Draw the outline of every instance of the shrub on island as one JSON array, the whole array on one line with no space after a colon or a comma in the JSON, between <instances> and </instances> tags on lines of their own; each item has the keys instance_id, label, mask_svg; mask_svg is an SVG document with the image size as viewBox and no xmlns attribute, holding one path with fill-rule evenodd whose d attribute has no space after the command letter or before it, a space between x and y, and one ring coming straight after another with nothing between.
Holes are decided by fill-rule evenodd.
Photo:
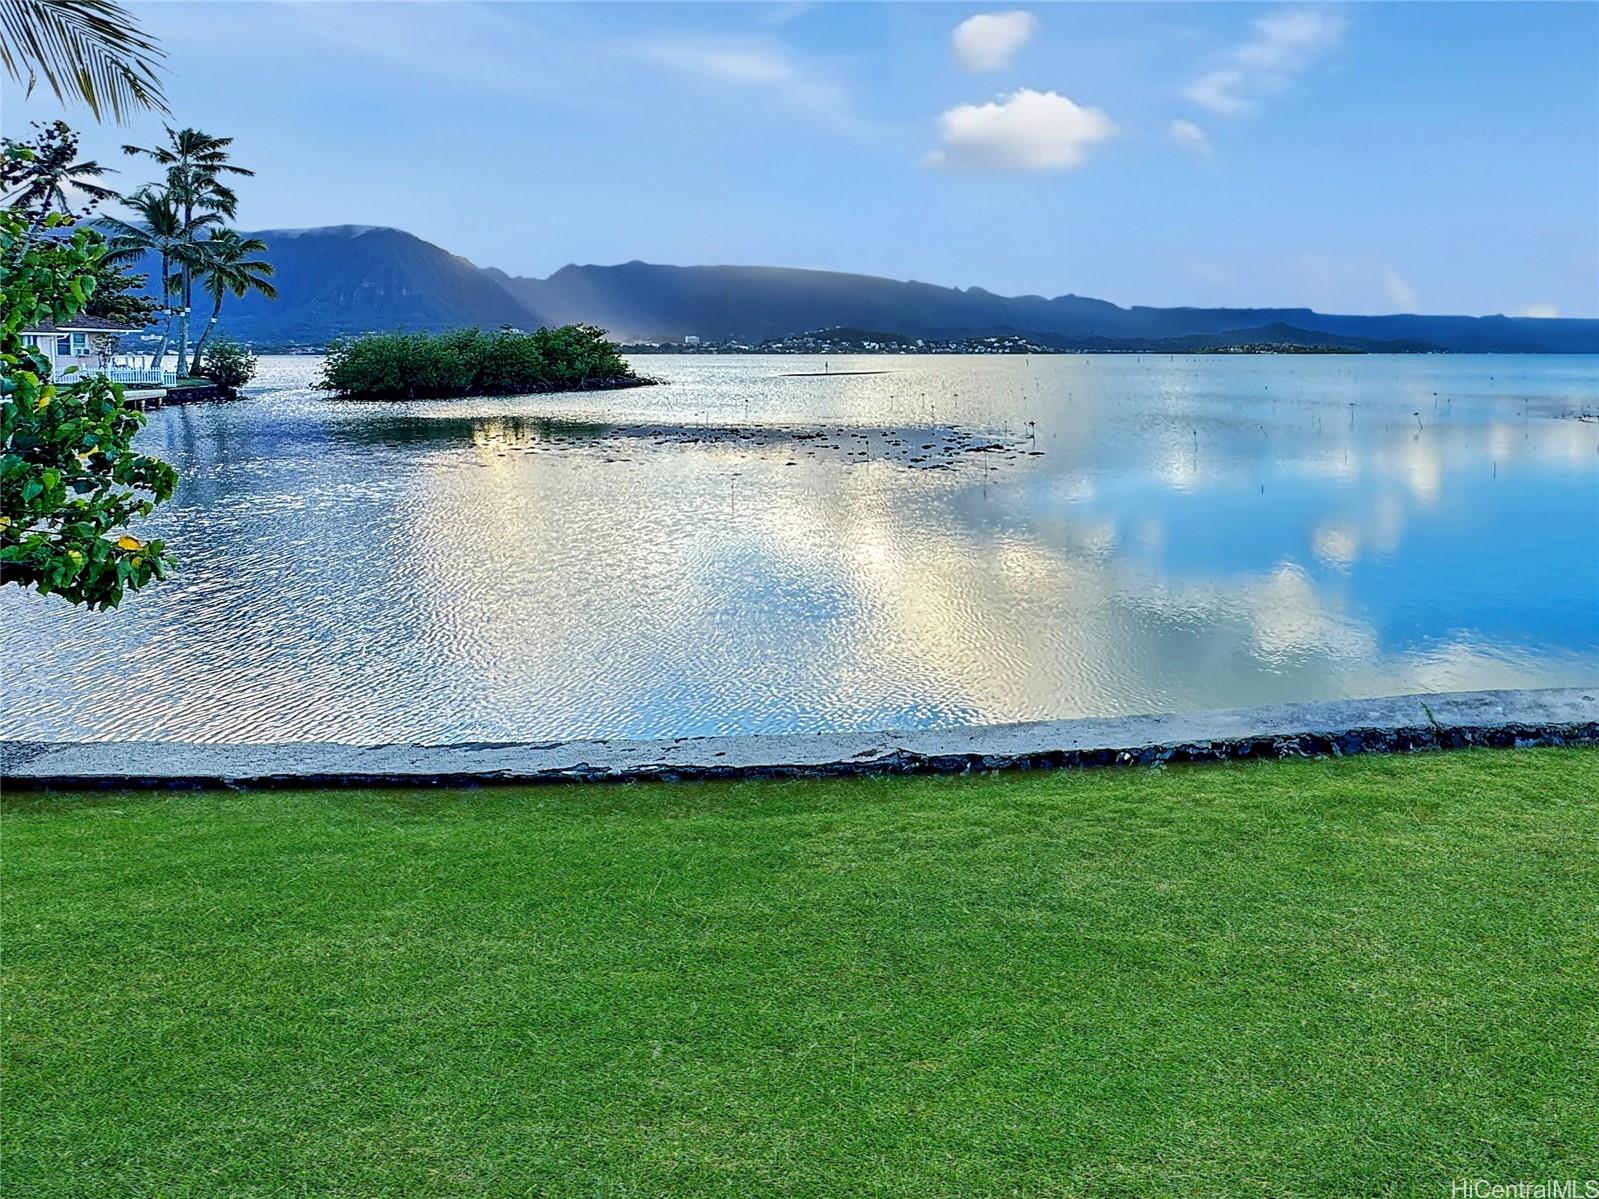
<instances>
[{"instance_id":1,"label":"shrub on island","mask_svg":"<svg viewBox=\"0 0 1599 1199\"><path fill-rule=\"evenodd\" d=\"M370 334L334 344L327 357L321 385L345 398L387 400L446 398L478 395L507 395L638 386L655 381L635 374L601 328L581 324L539 329L529 334L508 329L490 333L475 328L438 334L417 333Z\"/></svg>"},{"instance_id":2,"label":"shrub on island","mask_svg":"<svg viewBox=\"0 0 1599 1199\"><path fill-rule=\"evenodd\" d=\"M230 396L234 395L254 377L258 360L253 352L225 337L218 336L210 345L195 372L198 377L209 380Z\"/></svg>"}]
</instances>

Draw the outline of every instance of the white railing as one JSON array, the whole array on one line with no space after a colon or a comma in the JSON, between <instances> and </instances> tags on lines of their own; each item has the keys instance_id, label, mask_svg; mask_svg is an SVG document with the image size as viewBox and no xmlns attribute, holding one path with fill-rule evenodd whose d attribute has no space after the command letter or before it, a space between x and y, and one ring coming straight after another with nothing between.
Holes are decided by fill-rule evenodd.
<instances>
[{"instance_id":1,"label":"white railing","mask_svg":"<svg viewBox=\"0 0 1599 1199\"><path fill-rule=\"evenodd\" d=\"M103 372L111 382L123 384L139 384L173 386L177 381L176 371L154 368L109 367Z\"/></svg>"}]
</instances>

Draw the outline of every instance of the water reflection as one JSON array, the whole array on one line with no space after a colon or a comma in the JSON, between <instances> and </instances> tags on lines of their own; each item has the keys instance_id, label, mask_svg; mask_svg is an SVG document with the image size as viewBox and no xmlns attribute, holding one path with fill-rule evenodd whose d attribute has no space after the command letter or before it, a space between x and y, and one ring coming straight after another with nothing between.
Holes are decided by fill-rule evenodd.
<instances>
[{"instance_id":1,"label":"water reflection","mask_svg":"<svg viewBox=\"0 0 1599 1199\"><path fill-rule=\"evenodd\" d=\"M11 590L0 596L8 737L398 740L689 734L898 726L1134 712L1433 689L1599 681L1599 432L1592 358L1114 358L893 358L889 375L784 379L791 360L650 359L668 386L616 393L395 405L331 403L306 389L314 361L276 359L248 402L159 412L143 438L183 474L179 496L152 521L183 558L176 577L104 616Z\"/></svg>"}]
</instances>

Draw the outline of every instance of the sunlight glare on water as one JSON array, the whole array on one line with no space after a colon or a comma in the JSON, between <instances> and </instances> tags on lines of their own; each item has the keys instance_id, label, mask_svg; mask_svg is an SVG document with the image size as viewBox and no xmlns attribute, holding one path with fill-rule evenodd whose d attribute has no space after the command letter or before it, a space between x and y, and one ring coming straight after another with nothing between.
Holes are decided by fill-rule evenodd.
<instances>
[{"instance_id":1,"label":"sunlight glare on water","mask_svg":"<svg viewBox=\"0 0 1599 1199\"><path fill-rule=\"evenodd\" d=\"M6 738L389 742L671 736L908 727L1161 711L1435 690L1585 684L1599 681L1599 370L1595 358L1539 356L1116 356L834 358L824 369L888 374L790 377L824 362L791 357L643 356L635 364L668 385L610 393L380 405L334 402L310 387L319 358L269 358L245 401L158 410L140 440L181 472L180 492L146 524L179 556L175 573L107 614L9 588L2 593Z\"/></svg>"}]
</instances>

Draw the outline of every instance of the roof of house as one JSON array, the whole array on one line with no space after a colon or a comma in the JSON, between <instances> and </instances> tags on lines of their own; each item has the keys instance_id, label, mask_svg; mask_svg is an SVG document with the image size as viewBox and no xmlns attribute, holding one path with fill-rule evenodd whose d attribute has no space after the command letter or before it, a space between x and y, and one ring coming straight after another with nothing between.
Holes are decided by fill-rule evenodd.
<instances>
[{"instance_id":1,"label":"roof of house","mask_svg":"<svg viewBox=\"0 0 1599 1199\"><path fill-rule=\"evenodd\" d=\"M46 334L62 332L84 332L129 333L139 332L137 328L126 326L112 320L88 315L79 315L67 322L59 325L50 320L29 323L20 332L27 334Z\"/></svg>"}]
</instances>

